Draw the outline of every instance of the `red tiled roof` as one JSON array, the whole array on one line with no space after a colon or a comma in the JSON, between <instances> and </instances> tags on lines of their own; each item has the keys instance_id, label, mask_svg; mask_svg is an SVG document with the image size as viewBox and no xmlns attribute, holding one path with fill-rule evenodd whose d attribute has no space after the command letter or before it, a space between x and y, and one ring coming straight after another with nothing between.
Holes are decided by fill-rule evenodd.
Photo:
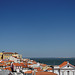
<instances>
[{"instance_id":1,"label":"red tiled roof","mask_svg":"<svg viewBox=\"0 0 75 75\"><path fill-rule=\"evenodd\" d=\"M39 64L44 67L48 65L45 64Z\"/></svg>"},{"instance_id":2,"label":"red tiled roof","mask_svg":"<svg viewBox=\"0 0 75 75\"><path fill-rule=\"evenodd\" d=\"M47 70L52 70L52 68L48 68Z\"/></svg>"},{"instance_id":3,"label":"red tiled roof","mask_svg":"<svg viewBox=\"0 0 75 75\"><path fill-rule=\"evenodd\" d=\"M4 69L7 70L12 71L10 67L8 67L6 68Z\"/></svg>"},{"instance_id":4,"label":"red tiled roof","mask_svg":"<svg viewBox=\"0 0 75 75\"><path fill-rule=\"evenodd\" d=\"M27 66L28 68L27 63L20 63L23 68L27 68Z\"/></svg>"},{"instance_id":5,"label":"red tiled roof","mask_svg":"<svg viewBox=\"0 0 75 75\"><path fill-rule=\"evenodd\" d=\"M0 63L4 63L13 62L15 62L11 60L7 60L5 61L1 61Z\"/></svg>"},{"instance_id":6,"label":"red tiled roof","mask_svg":"<svg viewBox=\"0 0 75 75\"><path fill-rule=\"evenodd\" d=\"M69 63L68 61L64 61L63 63L59 65L60 68L68 64L74 67L74 66Z\"/></svg>"},{"instance_id":7,"label":"red tiled roof","mask_svg":"<svg viewBox=\"0 0 75 75\"><path fill-rule=\"evenodd\" d=\"M67 65L67 61L64 61L63 63L59 65L60 68L66 65Z\"/></svg>"},{"instance_id":8,"label":"red tiled roof","mask_svg":"<svg viewBox=\"0 0 75 75\"><path fill-rule=\"evenodd\" d=\"M5 52L2 54L14 54L11 52Z\"/></svg>"},{"instance_id":9,"label":"red tiled roof","mask_svg":"<svg viewBox=\"0 0 75 75\"><path fill-rule=\"evenodd\" d=\"M35 67L37 68L33 68L36 69L38 71L44 71L39 67Z\"/></svg>"},{"instance_id":10,"label":"red tiled roof","mask_svg":"<svg viewBox=\"0 0 75 75\"><path fill-rule=\"evenodd\" d=\"M18 54L16 51L14 54Z\"/></svg>"},{"instance_id":11,"label":"red tiled roof","mask_svg":"<svg viewBox=\"0 0 75 75\"><path fill-rule=\"evenodd\" d=\"M0 63L4 63L6 62L2 61Z\"/></svg>"},{"instance_id":12,"label":"red tiled roof","mask_svg":"<svg viewBox=\"0 0 75 75\"><path fill-rule=\"evenodd\" d=\"M30 74L33 72L31 71L27 71L23 73L27 74L25 73Z\"/></svg>"},{"instance_id":13,"label":"red tiled roof","mask_svg":"<svg viewBox=\"0 0 75 75\"><path fill-rule=\"evenodd\" d=\"M32 63L28 63L28 65L34 65Z\"/></svg>"},{"instance_id":14,"label":"red tiled roof","mask_svg":"<svg viewBox=\"0 0 75 75\"><path fill-rule=\"evenodd\" d=\"M58 75L52 72L36 72L36 75Z\"/></svg>"},{"instance_id":15,"label":"red tiled roof","mask_svg":"<svg viewBox=\"0 0 75 75\"><path fill-rule=\"evenodd\" d=\"M0 63L0 66L9 66L4 63Z\"/></svg>"},{"instance_id":16,"label":"red tiled roof","mask_svg":"<svg viewBox=\"0 0 75 75\"><path fill-rule=\"evenodd\" d=\"M23 66L21 64L17 63L13 63L13 65L18 66Z\"/></svg>"},{"instance_id":17,"label":"red tiled roof","mask_svg":"<svg viewBox=\"0 0 75 75\"><path fill-rule=\"evenodd\" d=\"M9 60L7 61L12 62L13 62L15 61Z\"/></svg>"},{"instance_id":18,"label":"red tiled roof","mask_svg":"<svg viewBox=\"0 0 75 75\"><path fill-rule=\"evenodd\" d=\"M11 64L6 64L9 66L11 66Z\"/></svg>"},{"instance_id":19,"label":"red tiled roof","mask_svg":"<svg viewBox=\"0 0 75 75\"><path fill-rule=\"evenodd\" d=\"M10 52L3 52L3 54L19 54L15 52L16 53Z\"/></svg>"}]
</instances>

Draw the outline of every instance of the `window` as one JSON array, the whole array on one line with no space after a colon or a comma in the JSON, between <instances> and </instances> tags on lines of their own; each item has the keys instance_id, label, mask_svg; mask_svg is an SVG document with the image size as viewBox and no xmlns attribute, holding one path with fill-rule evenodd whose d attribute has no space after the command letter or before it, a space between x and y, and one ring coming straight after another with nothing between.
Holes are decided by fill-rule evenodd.
<instances>
[{"instance_id":1,"label":"window","mask_svg":"<svg viewBox=\"0 0 75 75\"><path fill-rule=\"evenodd\" d=\"M62 75L64 75L64 72L62 72Z\"/></svg>"},{"instance_id":2,"label":"window","mask_svg":"<svg viewBox=\"0 0 75 75\"><path fill-rule=\"evenodd\" d=\"M67 75L69 75L69 71L67 71Z\"/></svg>"},{"instance_id":3,"label":"window","mask_svg":"<svg viewBox=\"0 0 75 75\"><path fill-rule=\"evenodd\" d=\"M69 66L70 65L66 66L69 67Z\"/></svg>"},{"instance_id":4,"label":"window","mask_svg":"<svg viewBox=\"0 0 75 75\"><path fill-rule=\"evenodd\" d=\"M74 71L73 70L73 75L75 75Z\"/></svg>"}]
</instances>

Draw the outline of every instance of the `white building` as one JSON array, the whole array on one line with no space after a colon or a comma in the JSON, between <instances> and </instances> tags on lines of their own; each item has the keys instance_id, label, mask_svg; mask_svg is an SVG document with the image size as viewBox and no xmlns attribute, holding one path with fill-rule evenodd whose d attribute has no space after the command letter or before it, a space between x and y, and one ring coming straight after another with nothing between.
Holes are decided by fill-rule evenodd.
<instances>
[{"instance_id":1,"label":"white building","mask_svg":"<svg viewBox=\"0 0 75 75\"><path fill-rule=\"evenodd\" d=\"M56 73L58 75L75 75L75 66L71 65L68 61L64 61L63 63L58 66L54 66L54 70L53 68L54 73Z\"/></svg>"},{"instance_id":2,"label":"white building","mask_svg":"<svg viewBox=\"0 0 75 75\"><path fill-rule=\"evenodd\" d=\"M22 65L18 63L13 63L12 66L13 71L20 72L21 69L22 71Z\"/></svg>"},{"instance_id":3,"label":"white building","mask_svg":"<svg viewBox=\"0 0 75 75\"><path fill-rule=\"evenodd\" d=\"M10 60L14 61L16 63L20 63L20 59L16 58L12 56L10 56L9 59Z\"/></svg>"},{"instance_id":4,"label":"white building","mask_svg":"<svg viewBox=\"0 0 75 75\"><path fill-rule=\"evenodd\" d=\"M11 72L8 70L6 70L0 69L0 75L9 75Z\"/></svg>"}]
</instances>

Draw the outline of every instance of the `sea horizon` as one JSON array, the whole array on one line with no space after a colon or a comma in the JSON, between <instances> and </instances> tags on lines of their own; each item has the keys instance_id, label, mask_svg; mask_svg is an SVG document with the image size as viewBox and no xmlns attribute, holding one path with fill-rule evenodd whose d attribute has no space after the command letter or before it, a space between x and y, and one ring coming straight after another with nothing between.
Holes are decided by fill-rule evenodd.
<instances>
[{"instance_id":1,"label":"sea horizon","mask_svg":"<svg viewBox=\"0 0 75 75\"><path fill-rule=\"evenodd\" d=\"M33 60L37 62L49 65L59 65L65 61L67 61L71 63L73 65L75 65L75 58L74 57L70 58L55 58L57 57L53 58L55 57L51 58L53 57L47 58L48 57L44 58L38 58L40 57L37 58L33 57L35 58L30 57L32 58L27 58Z\"/></svg>"},{"instance_id":2,"label":"sea horizon","mask_svg":"<svg viewBox=\"0 0 75 75\"><path fill-rule=\"evenodd\" d=\"M75 58L75 57L22 57L25 58Z\"/></svg>"}]
</instances>

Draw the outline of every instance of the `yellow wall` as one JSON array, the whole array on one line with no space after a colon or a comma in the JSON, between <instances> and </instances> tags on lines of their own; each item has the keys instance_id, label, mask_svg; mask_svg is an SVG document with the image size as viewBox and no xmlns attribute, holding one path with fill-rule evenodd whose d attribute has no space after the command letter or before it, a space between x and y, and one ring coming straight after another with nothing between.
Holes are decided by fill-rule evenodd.
<instances>
[{"instance_id":1,"label":"yellow wall","mask_svg":"<svg viewBox=\"0 0 75 75\"><path fill-rule=\"evenodd\" d=\"M3 59L7 59L11 56L13 55L11 54L3 54Z\"/></svg>"},{"instance_id":2,"label":"yellow wall","mask_svg":"<svg viewBox=\"0 0 75 75\"><path fill-rule=\"evenodd\" d=\"M2 54L4 53L0 53L0 59L2 59Z\"/></svg>"},{"instance_id":3,"label":"yellow wall","mask_svg":"<svg viewBox=\"0 0 75 75\"><path fill-rule=\"evenodd\" d=\"M22 55L13 53L14 54L7 53L9 54L5 53L7 54L3 54L1 51L0 55L0 59L1 61L3 55L3 59L7 59L11 56L17 56L18 58L22 58Z\"/></svg>"},{"instance_id":4,"label":"yellow wall","mask_svg":"<svg viewBox=\"0 0 75 75\"><path fill-rule=\"evenodd\" d=\"M19 58L22 58L22 55L18 54L13 54L13 56L15 56Z\"/></svg>"}]
</instances>

